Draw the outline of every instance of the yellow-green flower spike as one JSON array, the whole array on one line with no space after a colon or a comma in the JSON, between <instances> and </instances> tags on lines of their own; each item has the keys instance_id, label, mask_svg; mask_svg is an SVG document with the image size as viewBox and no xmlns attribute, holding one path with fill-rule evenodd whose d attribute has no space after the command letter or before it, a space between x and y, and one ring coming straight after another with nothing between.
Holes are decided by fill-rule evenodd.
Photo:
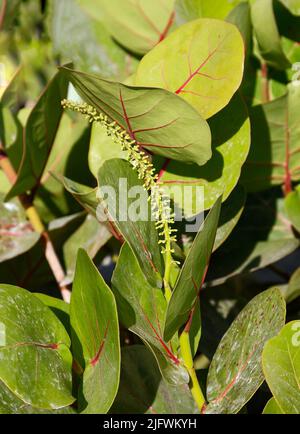
<instances>
[{"instance_id":1,"label":"yellow-green flower spike","mask_svg":"<svg viewBox=\"0 0 300 434\"><path fill-rule=\"evenodd\" d=\"M143 182L144 188L150 193L149 200L152 198L152 212L157 221L156 228L162 230L160 234L161 238L160 243L163 247L162 254L169 254L173 253L171 246L172 242L177 240L173 234L177 231L170 228L170 224L174 224L174 217L171 213L170 207L168 201L157 184L158 177L148 155L142 150L135 140L132 140L128 133L115 122L111 122L106 115L100 113L93 107L86 103L77 103L64 99L61 104L65 109L69 109L82 114L88 119L90 123L97 122L101 124L106 130L107 135L112 137L113 141L120 146L123 151L127 151L128 155L128 160L132 166L137 172L138 176Z\"/></svg>"}]
</instances>

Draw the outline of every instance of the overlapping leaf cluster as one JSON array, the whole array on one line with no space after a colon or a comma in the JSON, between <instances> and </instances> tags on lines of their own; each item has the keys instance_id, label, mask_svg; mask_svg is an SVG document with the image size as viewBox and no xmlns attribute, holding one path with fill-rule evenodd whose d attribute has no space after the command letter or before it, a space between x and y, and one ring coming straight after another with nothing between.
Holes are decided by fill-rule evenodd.
<instances>
[{"instance_id":1,"label":"overlapping leaf cluster","mask_svg":"<svg viewBox=\"0 0 300 434\"><path fill-rule=\"evenodd\" d=\"M0 413L221 413L256 412L288 414L300 412L300 363L299 280L300 181L300 0L57 0L42 2L37 0L1 1L0 6L0 160L0 286ZM151 204L146 222L119 218L119 211L137 206L134 199L125 197L119 181L126 179L127 187L146 187L146 196L156 185L164 205L168 187L175 187L171 202L172 212L180 209L185 221L173 224L173 217L158 226L151 218ZM70 305L59 299L59 284L48 265L46 237L34 231L28 210L34 208L40 217L65 272L63 284L72 289ZM202 213L205 221L196 235L187 232L185 223ZM103 192L108 185L116 192L117 206L113 213ZM190 195L181 201L182 187L190 187ZM7 161L16 175L7 179ZM169 248L160 248L164 236ZM107 219L99 222L99 209ZM203 191L203 201L194 192Z\"/></svg>"}]
</instances>

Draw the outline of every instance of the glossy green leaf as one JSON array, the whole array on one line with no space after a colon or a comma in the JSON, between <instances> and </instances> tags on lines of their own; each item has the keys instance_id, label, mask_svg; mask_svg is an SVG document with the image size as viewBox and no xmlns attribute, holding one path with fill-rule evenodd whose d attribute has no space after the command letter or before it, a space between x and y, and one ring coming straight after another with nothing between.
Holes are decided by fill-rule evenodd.
<instances>
[{"instance_id":1,"label":"glossy green leaf","mask_svg":"<svg viewBox=\"0 0 300 434\"><path fill-rule=\"evenodd\" d=\"M153 414L197 414L198 410L187 385L183 385L171 386L162 379L154 358L146 347L139 345L128 346L122 349L122 361L121 378L119 391L114 404L111 410L113 414L140 414L144 413Z\"/></svg>"},{"instance_id":2,"label":"glossy green leaf","mask_svg":"<svg viewBox=\"0 0 300 434\"><path fill-rule=\"evenodd\" d=\"M65 98L67 93L67 81L63 74L58 73L53 79L43 93L36 105L31 112L25 127L23 138L23 155L21 164L18 171L18 177L16 182L8 194L7 199L11 198L32 189L38 185L42 176L49 157L50 152L54 142L62 114L61 100Z\"/></svg>"},{"instance_id":3,"label":"glossy green leaf","mask_svg":"<svg viewBox=\"0 0 300 434\"><path fill-rule=\"evenodd\" d=\"M180 96L188 102L206 119L211 117L227 105L240 85L242 79L244 67L244 44L240 33L236 27L229 23L212 19L199 19L183 25L145 56L139 65L136 76L136 84L142 86L162 87Z\"/></svg>"},{"instance_id":4,"label":"glossy green leaf","mask_svg":"<svg viewBox=\"0 0 300 434\"><path fill-rule=\"evenodd\" d=\"M31 249L36 244L40 237L38 233L34 232L30 224L27 219L22 207L18 200L13 200L9 202L3 202L4 197L0 193L0 262L6 261L22 254Z\"/></svg>"},{"instance_id":5,"label":"glossy green leaf","mask_svg":"<svg viewBox=\"0 0 300 434\"><path fill-rule=\"evenodd\" d=\"M114 296L84 250L79 250L71 300L70 315L72 330L72 341L75 360L84 367L82 382L82 392L79 396L79 410L84 413L107 413L115 398L118 389L120 370L120 351L118 317Z\"/></svg>"},{"instance_id":6,"label":"glossy green leaf","mask_svg":"<svg viewBox=\"0 0 300 434\"><path fill-rule=\"evenodd\" d=\"M214 356L209 369L207 384L207 392L208 404L205 413L210 414L230 414L239 412L260 386L264 380L261 364L261 357L264 345L267 341L278 333L285 323L285 303L279 290L274 289L263 292L254 298L237 317L223 338Z\"/></svg>"},{"instance_id":7,"label":"glossy green leaf","mask_svg":"<svg viewBox=\"0 0 300 434\"><path fill-rule=\"evenodd\" d=\"M8 285L0 284L0 317L2 328L0 351L1 355L0 364L0 379L14 394L27 404L46 409L57 409L70 405L74 400L71 394L71 370L72 358L69 350L70 340L63 326L53 313L39 300L33 295L23 289Z\"/></svg>"},{"instance_id":8,"label":"glossy green leaf","mask_svg":"<svg viewBox=\"0 0 300 434\"><path fill-rule=\"evenodd\" d=\"M151 285L142 272L138 262L127 243L122 248L121 253L112 280L113 287L117 302L120 321L123 325L141 338L146 343L154 354L159 365L162 374L166 381L174 385L184 384L189 381L187 373L180 363L169 344L164 339L162 333L164 319L167 307L167 303L161 289Z\"/></svg>"},{"instance_id":9,"label":"glossy green leaf","mask_svg":"<svg viewBox=\"0 0 300 434\"><path fill-rule=\"evenodd\" d=\"M70 80L82 98L117 124L127 131L128 135L142 147L159 155L189 163L193 162L201 165L207 162L211 156L211 137L208 125L194 109L179 97L163 89L157 89L127 86L117 82L111 82L94 75L90 75L67 68L63 68L64 75Z\"/></svg>"},{"instance_id":10,"label":"glossy green leaf","mask_svg":"<svg viewBox=\"0 0 300 434\"><path fill-rule=\"evenodd\" d=\"M70 407L66 407L56 410L49 410L41 409L34 407L30 406L20 399L10 391L10 389L5 386L4 383L0 382L0 414L74 414L77 412Z\"/></svg>"},{"instance_id":11,"label":"glossy green leaf","mask_svg":"<svg viewBox=\"0 0 300 434\"><path fill-rule=\"evenodd\" d=\"M155 222L152 218L151 207L148 201L148 193L143 189L143 185L137 174L127 161L116 159L106 161L100 169L98 174L99 186L99 203L102 196L101 207L109 220L112 221L128 243L132 249L146 277L151 285L161 287L163 268L162 259ZM128 192L132 188L139 188L138 195L133 191L131 197Z\"/></svg>"},{"instance_id":12,"label":"glossy green leaf","mask_svg":"<svg viewBox=\"0 0 300 434\"><path fill-rule=\"evenodd\" d=\"M277 403L275 399L273 398L271 398L268 402L264 409L263 414L283 414L283 413Z\"/></svg>"},{"instance_id":13,"label":"glossy green leaf","mask_svg":"<svg viewBox=\"0 0 300 434\"><path fill-rule=\"evenodd\" d=\"M94 0L95 6L101 9L107 28L115 39L122 45L131 51L141 54L148 52L153 47L166 37L173 23L174 17L174 0L145 0L141 1L121 0Z\"/></svg>"},{"instance_id":14,"label":"glossy green leaf","mask_svg":"<svg viewBox=\"0 0 300 434\"><path fill-rule=\"evenodd\" d=\"M105 26L104 20L97 20L92 15L89 10L85 11L86 3L91 3L91 7L100 10L99 0L91 2L74 0L64 0L66 1L55 0L50 8L51 32L54 52L61 55L64 63L71 61L77 67L82 70L101 74L101 76L109 78L113 77L122 79L134 72L137 62L134 58L127 53L113 40Z\"/></svg>"},{"instance_id":15,"label":"glossy green leaf","mask_svg":"<svg viewBox=\"0 0 300 434\"><path fill-rule=\"evenodd\" d=\"M71 331L70 326L70 305L64 301L60 299L44 294L40 293L34 293L34 294L39 300L43 302L43 304L51 309L51 310L61 322L64 326L69 335Z\"/></svg>"},{"instance_id":16,"label":"glossy green leaf","mask_svg":"<svg viewBox=\"0 0 300 434\"><path fill-rule=\"evenodd\" d=\"M252 126L252 144L248 159L244 167L242 174L241 181L248 191L260 191L268 188L273 185L283 185L288 193L291 187L291 181L296 181L300 179L300 166L299 155L300 149L299 145L300 127L297 116L300 104L300 88L295 83L288 86L288 94L267 104L253 108L250 114Z\"/></svg>"},{"instance_id":17,"label":"glossy green leaf","mask_svg":"<svg viewBox=\"0 0 300 434\"><path fill-rule=\"evenodd\" d=\"M299 232L300 232L300 186L298 186L295 191L290 193L285 199L285 206L288 217L292 224L295 229Z\"/></svg>"},{"instance_id":18,"label":"glossy green leaf","mask_svg":"<svg viewBox=\"0 0 300 434\"><path fill-rule=\"evenodd\" d=\"M300 414L300 321L295 321L286 325L277 336L267 342L263 352L263 369L268 385L272 392L281 411L288 414Z\"/></svg>"},{"instance_id":19,"label":"glossy green leaf","mask_svg":"<svg viewBox=\"0 0 300 434\"><path fill-rule=\"evenodd\" d=\"M211 255L215 240L221 208L222 199L220 197L210 212L199 232L196 237L183 266L169 303L165 322L164 333L165 340L168 342L179 329L188 320L189 315L195 304L199 295L199 292L204 282L208 268Z\"/></svg>"},{"instance_id":20,"label":"glossy green leaf","mask_svg":"<svg viewBox=\"0 0 300 434\"><path fill-rule=\"evenodd\" d=\"M283 51L280 38L273 7L273 0L255 0L257 1L252 1L251 10L252 21L262 57L266 60L269 65L278 69L286 69L291 66Z\"/></svg>"},{"instance_id":21,"label":"glossy green leaf","mask_svg":"<svg viewBox=\"0 0 300 434\"><path fill-rule=\"evenodd\" d=\"M212 141L213 155L206 165L199 167L195 165L191 166L187 166L175 161L157 161L156 166L159 177L160 184L169 188L174 189L174 202L183 209L185 216L190 217L203 211L203 204L197 200L196 193L196 187L204 187L204 209L210 209L221 194L224 201L228 198L236 185L240 177L242 167L248 155L250 147L250 124L246 108L240 97L236 95L228 106L218 114L208 121L212 132ZM181 196L182 187L186 187L191 189L191 199L182 203Z\"/></svg>"}]
</instances>

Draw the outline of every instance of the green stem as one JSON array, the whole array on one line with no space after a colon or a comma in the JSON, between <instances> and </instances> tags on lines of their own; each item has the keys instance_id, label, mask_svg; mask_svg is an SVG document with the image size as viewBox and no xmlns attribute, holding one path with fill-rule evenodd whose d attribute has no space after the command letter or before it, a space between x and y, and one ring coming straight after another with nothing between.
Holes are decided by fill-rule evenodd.
<instances>
[{"instance_id":1,"label":"green stem","mask_svg":"<svg viewBox=\"0 0 300 434\"><path fill-rule=\"evenodd\" d=\"M165 224L166 244L165 263L164 284L165 292L165 296L168 303L171 300L172 292L170 285L170 279L172 262L171 245L171 240L169 234L169 229L167 221Z\"/></svg>"},{"instance_id":2,"label":"green stem","mask_svg":"<svg viewBox=\"0 0 300 434\"><path fill-rule=\"evenodd\" d=\"M183 359L186 368L190 376L190 389L193 397L200 411L201 412L206 404L206 402L197 377L195 370L190 343L189 332L189 328L184 330L180 337L180 343L181 355Z\"/></svg>"}]
</instances>

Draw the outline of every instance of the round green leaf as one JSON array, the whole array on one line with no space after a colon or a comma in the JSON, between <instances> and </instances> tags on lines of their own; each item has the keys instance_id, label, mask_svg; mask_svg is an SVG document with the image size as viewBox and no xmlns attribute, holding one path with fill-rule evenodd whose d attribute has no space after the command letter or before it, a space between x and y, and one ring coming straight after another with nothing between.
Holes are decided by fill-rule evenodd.
<instances>
[{"instance_id":1,"label":"round green leaf","mask_svg":"<svg viewBox=\"0 0 300 434\"><path fill-rule=\"evenodd\" d=\"M268 384L272 392L281 411L287 414L300 414L300 321L295 321L286 325L282 330L279 335L270 340L265 346L263 353L263 370Z\"/></svg>"},{"instance_id":2,"label":"round green leaf","mask_svg":"<svg viewBox=\"0 0 300 434\"><path fill-rule=\"evenodd\" d=\"M275 399L273 398L271 398L268 402L264 409L263 414L283 414L283 413L277 403Z\"/></svg>"},{"instance_id":3,"label":"round green leaf","mask_svg":"<svg viewBox=\"0 0 300 434\"><path fill-rule=\"evenodd\" d=\"M139 65L136 76L136 84L138 85L164 88L179 95L191 104L206 119L212 116L226 106L240 85L243 76L245 51L243 39L237 27L229 23L213 19L198 19L182 26L169 36L144 57Z\"/></svg>"},{"instance_id":4,"label":"round green leaf","mask_svg":"<svg viewBox=\"0 0 300 434\"><path fill-rule=\"evenodd\" d=\"M71 408L73 407L66 407L56 410L48 410L36 408L29 405L25 403L15 395L0 381L0 414L76 414L76 411Z\"/></svg>"},{"instance_id":5,"label":"round green leaf","mask_svg":"<svg viewBox=\"0 0 300 434\"><path fill-rule=\"evenodd\" d=\"M19 398L27 404L37 407L51 410L60 408L70 405L74 400L71 394L72 385L71 372L72 358L69 350L70 340L68 335L61 323L51 311L39 300L33 295L23 289L13 286L0 284L0 325L1 329L0 342L0 380Z\"/></svg>"},{"instance_id":6,"label":"round green leaf","mask_svg":"<svg viewBox=\"0 0 300 434\"><path fill-rule=\"evenodd\" d=\"M145 0L141 1L137 0L93 0L93 2L100 9L105 21L108 30L117 41L131 51L141 54L148 52L153 47L166 37L173 23L174 17L174 0ZM86 2L86 0L80 3L91 3L91 1Z\"/></svg>"}]
</instances>

